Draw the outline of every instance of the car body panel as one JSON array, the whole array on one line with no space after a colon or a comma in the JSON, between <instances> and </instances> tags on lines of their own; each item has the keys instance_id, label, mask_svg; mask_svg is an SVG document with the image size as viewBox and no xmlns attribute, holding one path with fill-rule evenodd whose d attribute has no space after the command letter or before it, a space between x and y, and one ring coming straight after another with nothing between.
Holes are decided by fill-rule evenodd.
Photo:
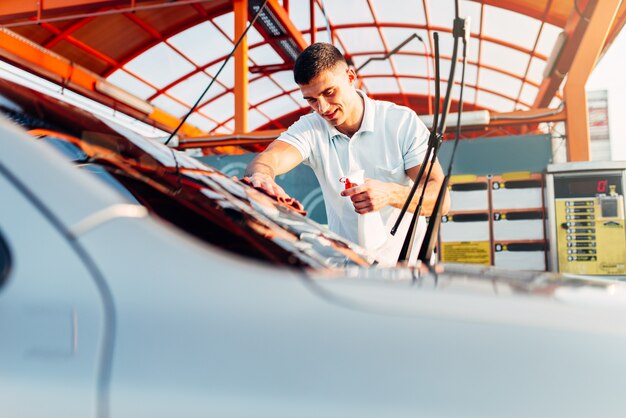
<instances>
[{"instance_id":1,"label":"car body panel","mask_svg":"<svg viewBox=\"0 0 626 418\"><path fill-rule=\"evenodd\" d=\"M425 270L352 267L316 270L278 267L236 255L200 241L152 215L108 217L88 228L77 228L84 220L118 205L132 205L118 193L50 151L50 147L2 124L0 128L0 232L12 256L11 272L0 292L0 407L3 416L115 417L292 417L431 417L626 416L626 403L621 399L626 383L626 318L623 283L584 280L535 272L519 272L446 265L439 274ZM78 354L59 362L59 357L31 358L25 354L37 338L57 350L78 337ZM52 314L41 319L25 316L31 306ZM75 311L78 316L78 333L73 333ZM250 205L250 213L265 215Z\"/></svg>"},{"instance_id":2,"label":"car body panel","mask_svg":"<svg viewBox=\"0 0 626 418\"><path fill-rule=\"evenodd\" d=\"M622 354L626 344L624 309L599 309L595 306L530 294L497 294L493 292L465 292L428 285L413 286L407 281L345 279L333 280L314 279L228 257L207 256L201 249L181 245L168 233L147 224L147 220L126 219L113 222L80 238L91 253L105 254L98 246L108 234L127 234L127 242L97 261L107 268L120 322L116 337L116 354L112 363L111 416L247 416L251 417L304 416L376 417L381 416L588 416L600 412L602 416L618 416L626 411L620 395L626 380L617 370L626 370L626 361ZM131 250L150 237L142 252L164 251L175 258L154 259L149 266L133 263ZM203 274L191 266L210 265ZM310 287L321 285L326 296Z\"/></svg>"},{"instance_id":3,"label":"car body panel","mask_svg":"<svg viewBox=\"0 0 626 418\"><path fill-rule=\"evenodd\" d=\"M93 277L66 238L4 175L4 171L0 169L0 239L4 240L11 256L11 269L6 281L0 289L0 400L2 416L13 417L70 416L93 416L98 408L98 377L100 372L105 320L101 297Z\"/></svg>"}]
</instances>

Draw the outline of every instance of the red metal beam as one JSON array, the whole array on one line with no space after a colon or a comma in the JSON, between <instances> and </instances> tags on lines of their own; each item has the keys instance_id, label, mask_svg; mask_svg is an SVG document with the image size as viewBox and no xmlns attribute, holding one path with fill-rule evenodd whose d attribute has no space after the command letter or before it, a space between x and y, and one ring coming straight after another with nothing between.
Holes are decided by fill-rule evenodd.
<instances>
[{"instance_id":1,"label":"red metal beam","mask_svg":"<svg viewBox=\"0 0 626 418\"><path fill-rule=\"evenodd\" d=\"M60 84L65 83L74 85L82 90L93 91L95 83L99 79L97 75L75 64L55 53L30 42L24 38L8 30L0 29L0 56L4 57L7 61L13 62L33 73L42 75L44 77Z\"/></svg>"},{"instance_id":2,"label":"red metal beam","mask_svg":"<svg viewBox=\"0 0 626 418\"><path fill-rule=\"evenodd\" d=\"M505 9L535 18L536 19L543 19L548 23L561 27L563 26L568 14L571 10L573 1L569 0L565 1L562 0L556 1L548 15L544 15L543 1L529 0L522 1L518 0L480 0L481 3Z\"/></svg>"},{"instance_id":3,"label":"red metal beam","mask_svg":"<svg viewBox=\"0 0 626 418\"><path fill-rule=\"evenodd\" d=\"M626 2L622 2L622 4L619 11L607 40L603 54L606 50L623 29L626 24Z\"/></svg>"},{"instance_id":4,"label":"red metal beam","mask_svg":"<svg viewBox=\"0 0 626 418\"><path fill-rule=\"evenodd\" d=\"M501 112L492 112L490 116L491 119L488 127L507 126L522 124L529 124L548 123L564 121L567 115L565 108L557 109L534 109L526 111Z\"/></svg>"},{"instance_id":5,"label":"red metal beam","mask_svg":"<svg viewBox=\"0 0 626 418\"><path fill-rule=\"evenodd\" d=\"M482 64L482 59L483 41L484 37L483 33L484 23L484 4L480 4L480 16L478 36L478 56L477 54L478 63ZM481 69L483 68L479 65L477 69L476 80L476 84L479 85L480 81ZM474 98L473 102L475 103L478 98L478 92L476 89L474 92Z\"/></svg>"},{"instance_id":6,"label":"red metal beam","mask_svg":"<svg viewBox=\"0 0 626 418\"><path fill-rule=\"evenodd\" d=\"M234 110L235 126L235 131L244 133L248 131L248 48L247 37L244 37L235 52L235 78L234 82L235 106ZM234 35L235 39L239 39L244 33L246 29L248 20L248 0L233 0L234 14Z\"/></svg>"},{"instance_id":7,"label":"red metal beam","mask_svg":"<svg viewBox=\"0 0 626 418\"><path fill-rule=\"evenodd\" d=\"M308 44L304 39L301 32L295 25L292 21L286 9L281 6L278 0L268 0L267 5L272 11L279 21L283 26L287 32L302 50L306 48Z\"/></svg>"},{"instance_id":8,"label":"red metal beam","mask_svg":"<svg viewBox=\"0 0 626 418\"><path fill-rule=\"evenodd\" d=\"M309 0L310 25L310 30L311 44L316 43L316 34L315 13L315 0Z\"/></svg>"},{"instance_id":9,"label":"red metal beam","mask_svg":"<svg viewBox=\"0 0 626 418\"><path fill-rule=\"evenodd\" d=\"M331 43L334 43L335 39L337 41L345 52L346 59L350 60L352 56L351 55L349 50L338 35L336 33L337 26L333 24L330 20L326 14L326 16L328 19L328 26L330 29L330 34L328 34L328 39L329 37ZM315 0L316 3L320 9L320 10L324 10L322 6L321 0ZM361 24L360 27L364 27L368 25ZM326 31L326 25L321 29Z\"/></svg>"},{"instance_id":10,"label":"red metal beam","mask_svg":"<svg viewBox=\"0 0 626 418\"><path fill-rule=\"evenodd\" d=\"M540 88L533 105L534 108L548 107L552 99L560 87L565 77L572 67L572 64L577 53L580 43L588 29L588 19L580 15L575 8L570 15L564 28L567 39L553 66L553 69L541 83ZM582 11L583 15L590 16L598 0L578 0L578 10Z\"/></svg>"},{"instance_id":11,"label":"red metal beam","mask_svg":"<svg viewBox=\"0 0 626 418\"><path fill-rule=\"evenodd\" d=\"M150 35L156 40L161 41L164 39L162 34L142 19L139 18L136 13L124 13L123 15Z\"/></svg>"},{"instance_id":12,"label":"red metal beam","mask_svg":"<svg viewBox=\"0 0 626 418\"><path fill-rule=\"evenodd\" d=\"M285 130L283 129L274 129L272 130L263 130L242 134L235 133L231 134L214 134L184 139L180 141L179 148L183 149L192 148L211 148L223 146L262 145L269 144ZM490 112L491 120L488 126L480 126L462 127L462 131L473 131L484 128L499 128L524 124L529 125L535 125L541 123L556 122L565 120L566 113L564 109L559 110L549 109L535 109L530 111L517 111L504 113L494 112ZM448 131L456 128L454 127L449 127Z\"/></svg>"},{"instance_id":13,"label":"red metal beam","mask_svg":"<svg viewBox=\"0 0 626 418\"><path fill-rule=\"evenodd\" d=\"M64 40L74 32L79 29L83 27L89 23L94 20L94 17L90 17L81 19L77 22L73 24L54 37L53 39L46 43L42 45L44 48L51 49L60 42Z\"/></svg>"},{"instance_id":14,"label":"red metal beam","mask_svg":"<svg viewBox=\"0 0 626 418\"><path fill-rule=\"evenodd\" d=\"M48 23L79 19L131 12L143 11L182 6L208 2L205 0L180 0L173 2L165 0L155 3L137 5L134 1L124 0L117 1L113 0L104 1L100 0L60 0L50 1L53 6L45 7L44 2L40 0L41 9L34 1L0 1L0 24L6 28L32 25L34 23ZM104 4L108 9L103 9ZM125 3L130 6L124 7ZM82 10L80 13L75 10ZM94 11L84 11L90 9Z\"/></svg>"},{"instance_id":15,"label":"red metal beam","mask_svg":"<svg viewBox=\"0 0 626 418\"><path fill-rule=\"evenodd\" d=\"M270 142L280 135L285 129L276 129L274 130L268 130L252 132L244 134L217 134L186 139L180 141L178 148L182 149L212 147L230 145L246 145L264 143Z\"/></svg>"},{"instance_id":16,"label":"red metal beam","mask_svg":"<svg viewBox=\"0 0 626 418\"><path fill-rule=\"evenodd\" d=\"M113 66L117 66L118 64L115 60L96 49L75 38L70 35L65 35L63 39L94 57L99 59ZM63 33L60 29L49 23L43 22L39 24L44 28L48 30L58 36Z\"/></svg>"},{"instance_id":17,"label":"red metal beam","mask_svg":"<svg viewBox=\"0 0 626 418\"><path fill-rule=\"evenodd\" d=\"M388 55L390 50L388 46L385 38L381 28L378 24L378 19L376 15L370 0L367 0L367 4L376 26L383 45L386 57ZM407 98L405 95L404 89L398 78L396 68L394 62L391 60L388 61L392 69L392 74L395 80L399 90L402 97L403 103L405 106L409 107L409 103Z\"/></svg>"},{"instance_id":18,"label":"red metal beam","mask_svg":"<svg viewBox=\"0 0 626 418\"><path fill-rule=\"evenodd\" d=\"M513 98L504 94L495 91L481 86L467 83L465 83L465 87L472 88L478 91L482 91L490 94L498 96L509 101L514 102ZM406 78L413 79L428 80L428 78L424 76L412 75L400 75L399 78ZM364 79L371 78L384 78L389 76L385 74L373 74L369 75L362 76L360 77ZM530 107L530 104L522 102L519 102L523 105ZM454 85L460 85L460 81L454 81ZM447 79L442 78L440 82L447 82ZM465 103L470 102L464 100ZM397 95L396 93L391 95ZM409 94L408 96L413 96Z\"/></svg>"},{"instance_id":19,"label":"red metal beam","mask_svg":"<svg viewBox=\"0 0 626 418\"><path fill-rule=\"evenodd\" d=\"M153 85L135 74L131 74L141 81L155 89L157 91L147 100L152 100L162 94L167 95L167 90L173 86L189 78L202 70L194 61L176 47L169 42L154 28L134 14L132 13L128 13L124 15L126 17L158 41L162 42L172 49L193 66L195 69L189 73L181 77L174 82L164 87L158 87ZM172 99L187 107L191 107L191 104L184 103L179 100L168 95ZM225 89L227 87L222 84Z\"/></svg>"},{"instance_id":20,"label":"red metal beam","mask_svg":"<svg viewBox=\"0 0 626 418\"><path fill-rule=\"evenodd\" d=\"M100 92L96 88L96 82L107 82L96 74L82 67L51 51L33 43L7 29L0 29L0 55L5 61L10 62L32 73L72 90L93 100L120 111L146 123L152 124L164 130L172 129L180 123L179 119L153 106L153 111L148 115L117 99ZM180 132L186 136L202 134L202 131L189 124L184 124Z\"/></svg>"},{"instance_id":21,"label":"red metal beam","mask_svg":"<svg viewBox=\"0 0 626 418\"><path fill-rule=\"evenodd\" d=\"M379 22L380 28L396 28L422 30L436 31L440 33L452 33L452 28L416 24L412 24L396 22ZM506 41L488 36L480 34L477 37L476 34L472 34L472 38L488 41L505 47L510 48L543 60L548 59L545 55ZM376 28L376 26L372 24L354 23L349 24L333 25L333 30L351 29L358 28ZM320 26L317 30L326 28ZM304 33L308 33L308 31L304 31Z\"/></svg>"},{"instance_id":22,"label":"red metal beam","mask_svg":"<svg viewBox=\"0 0 626 418\"><path fill-rule=\"evenodd\" d=\"M179 26L173 27L167 31L160 33L160 39L154 38L154 41L146 45L141 49L135 50L129 55L119 60L119 67L114 67L102 74L103 77L107 77L130 61L157 44L163 39L167 39L176 34L184 31L206 20L208 15L208 13L202 7L195 3L190 5L197 13L199 17L198 19L190 19ZM217 8L211 10L217 14L215 15L220 15L232 9L230 4L228 8Z\"/></svg>"},{"instance_id":23,"label":"red metal beam","mask_svg":"<svg viewBox=\"0 0 626 418\"><path fill-rule=\"evenodd\" d=\"M532 53L535 53L541 36L545 26L545 21L553 1L554 0L548 0L546 4L542 18L540 27L532 49ZM516 101L519 102L524 87L524 83L528 81L528 76L532 60L530 57L524 73L522 85L520 87Z\"/></svg>"},{"instance_id":24,"label":"red metal beam","mask_svg":"<svg viewBox=\"0 0 626 418\"><path fill-rule=\"evenodd\" d=\"M588 161L590 157L589 126L585 85L599 58L622 0L597 0L596 2L590 1L590 5L584 10L589 10L589 14L585 14L586 30L577 46L577 51L573 58L564 91L564 96L567 112L566 130L567 138L567 153L569 161ZM595 3L590 11L591 3Z\"/></svg>"}]
</instances>

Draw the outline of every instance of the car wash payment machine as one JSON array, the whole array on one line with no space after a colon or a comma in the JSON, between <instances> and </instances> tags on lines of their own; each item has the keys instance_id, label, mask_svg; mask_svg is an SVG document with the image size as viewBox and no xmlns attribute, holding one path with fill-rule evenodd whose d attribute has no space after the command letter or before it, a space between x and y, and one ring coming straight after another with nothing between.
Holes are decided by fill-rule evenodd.
<instances>
[{"instance_id":1,"label":"car wash payment machine","mask_svg":"<svg viewBox=\"0 0 626 418\"><path fill-rule=\"evenodd\" d=\"M606 161L602 162L580 162L549 165L546 178L546 202L550 243L549 262L550 270L565 273L606 276L626 276L626 237L624 207L624 191L626 187L626 162Z\"/></svg>"}]
</instances>

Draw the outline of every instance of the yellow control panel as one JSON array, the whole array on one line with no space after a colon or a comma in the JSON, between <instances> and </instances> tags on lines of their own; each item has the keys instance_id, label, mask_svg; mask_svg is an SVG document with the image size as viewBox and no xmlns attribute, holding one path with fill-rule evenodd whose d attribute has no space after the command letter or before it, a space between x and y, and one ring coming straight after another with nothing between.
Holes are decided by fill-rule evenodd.
<instances>
[{"instance_id":1,"label":"yellow control panel","mask_svg":"<svg viewBox=\"0 0 626 418\"><path fill-rule=\"evenodd\" d=\"M626 238L624 214L624 197L613 192L592 197L557 198L555 204L557 248L559 271L577 274L604 275L621 275L626 274Z\"/></svg>"},{"instance_id":2,"label":"yellow control panel","mask_svg":"<svg viewBox=\"0 0 626 418\"><path fill-rule=\"evenodd\" d=\"M548 263L550 270L565 273L595 276L612 276L626 280L626 234L625 221L626 161L586 161L551 164L547 167L545 200L547 212L549 242L548 251Z\"/></svg>"}]
</instances>

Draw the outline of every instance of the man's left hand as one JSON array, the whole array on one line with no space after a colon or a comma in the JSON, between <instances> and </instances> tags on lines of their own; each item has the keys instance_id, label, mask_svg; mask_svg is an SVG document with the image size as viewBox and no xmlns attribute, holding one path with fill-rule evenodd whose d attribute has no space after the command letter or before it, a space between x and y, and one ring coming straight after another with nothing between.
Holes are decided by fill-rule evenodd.
<instances>
[{"instance_id":1,"label":"man's left hand","mask_svg":"<svg viewBox=\"0 0 626 418\"><path fill-rule=\"evenodd\" d=\"M350 197L356 212L362 214L377 211L392 203L397 185L393 183L388 183L372 179L365 179L365 183L340 192L342 196Z\"/></svg>"}]
</instances>

